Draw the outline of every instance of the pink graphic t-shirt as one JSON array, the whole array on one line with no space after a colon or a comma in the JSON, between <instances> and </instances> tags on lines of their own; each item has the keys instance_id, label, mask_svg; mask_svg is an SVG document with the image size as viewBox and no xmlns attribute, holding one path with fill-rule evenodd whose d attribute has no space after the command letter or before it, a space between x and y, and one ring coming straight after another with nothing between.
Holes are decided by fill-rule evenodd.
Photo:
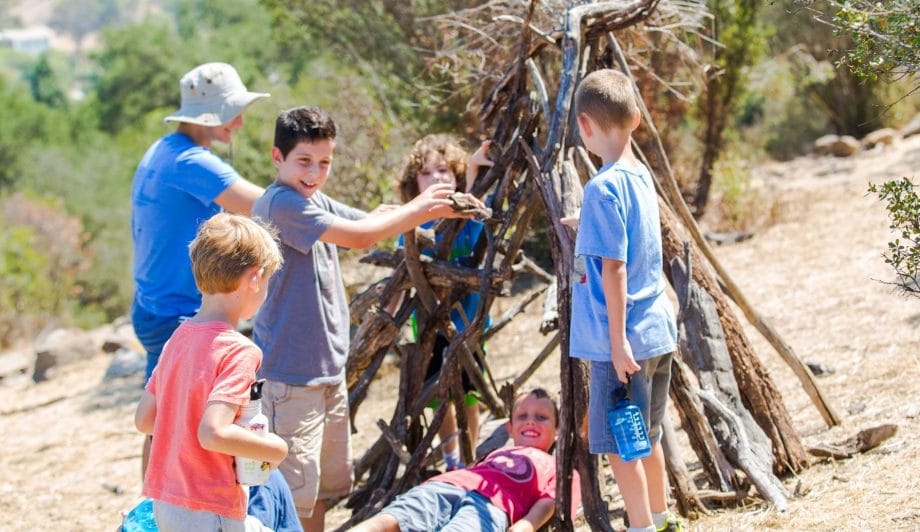
<instances>
[{"instance_id":1,"label":"pink graphic t-shirt","mask_svg":"<svg viewBox=\"0 0 920 532\"><path fill-rule=\"evenodd\" d=\"M467 469L462 469L435 476L428 480L449 483L467 490L474 491L488 498L491 503L508 514L510 525L521 519L539 499L546 498L554 499L556 494L556 470L555 457L539 449L532 447L505 447L492 452L481 462ZM572 507L573 516L580 502L580 484L577 472L573 472Z\"/></svg>"},{"instance_id":2,"label":"pink graphic t-shirt","mask_svg":"<svg viewBox=\"0 0 920 532\"><path fill-rule=\"evenodd\" d=\"M144 496L188 509L205 511L236 519L244 519L246 514L244 492L236 480L232 456L205 450L199 444L197 431L207 404L213 400L242 406L248 404L250 388L261 361L261 352L255 344L223 322L194 323L185 321L175 332L165 346L161 357L146 388L157 400L151 451L143 488Z\"/></svg>"}]
</instances>

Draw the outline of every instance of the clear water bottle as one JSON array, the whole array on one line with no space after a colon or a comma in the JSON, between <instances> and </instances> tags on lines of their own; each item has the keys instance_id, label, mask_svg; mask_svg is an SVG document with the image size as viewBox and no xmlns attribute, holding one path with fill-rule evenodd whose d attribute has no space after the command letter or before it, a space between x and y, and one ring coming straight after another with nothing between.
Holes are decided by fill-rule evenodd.
<instances>
[{"instance_id":1,"label":"clear water bottle","mask_svg":"<svg viewBox=\"0 0 920 532\"><path fill-rule=\"evenodd\" d=\"M651 455L651 447L643 417L640 409L629 402L628 385L617 388L611 394L611 401L615 406L608 414L608 421L611 431L614 436L621 459L626 462L645 457Z\"/></svg>"},{"instance_id":2,"label":"clear water bottle","mask_svg":"<svg viewBox=\"0 0 920 532\"><path fill-rule=\"evenodd\" d=\"M249 404L241 408L240 416L235 423L240 426L263 436L268 434L268 419L261 411L261 401L262 389L265 379L259 379L251 385ZM268 479L271 472L270 465L266 462L249 458L235 457L235 467L238 483L250 486L264 484Z\"/></svg>"}]
</instances>

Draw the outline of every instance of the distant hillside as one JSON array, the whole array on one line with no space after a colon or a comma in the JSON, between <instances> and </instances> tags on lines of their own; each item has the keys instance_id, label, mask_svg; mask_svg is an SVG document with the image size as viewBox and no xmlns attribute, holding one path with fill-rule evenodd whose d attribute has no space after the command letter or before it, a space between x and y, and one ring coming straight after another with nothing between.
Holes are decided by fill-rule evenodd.
<instances>
[{"instance_id":1,"label":"distant hillside","mask_svg":"<svg viewBox=\"0 0 920 532\"><path fill-rule=\"evenodd\" d=\"M101 5L100 0L7 0L6 2L0 1L0 9L8 9L8 12L0 16L0 28L27 28L35 26L49 26L56 32L51 44L52 48L65 52L72 52L78 48L73 35L53 19L56 7L64 2L73 7L74 14L91 12L93 7ZM119 21L128 23L139 22L150 14L161 13L163 9L163 0L134 0L127 2L115 0L121 4L118 15ZM87 28L82 38L84 49L93 49L98 41L98 33L105 25ZM82 18L75 23L85 25L86 19Z\"/></svg>"}]
</instances>

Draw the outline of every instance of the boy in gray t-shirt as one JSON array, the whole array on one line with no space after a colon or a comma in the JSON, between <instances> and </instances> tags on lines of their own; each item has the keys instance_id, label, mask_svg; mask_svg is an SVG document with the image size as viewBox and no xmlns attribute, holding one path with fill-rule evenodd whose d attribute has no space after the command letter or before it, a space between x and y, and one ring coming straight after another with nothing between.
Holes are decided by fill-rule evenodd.
<instances>
[{"instance_id":1,"label":"boy in gray t-shirt","mask_svg":"<svg viewBox=\"0 0 920 532\"><path fill-rule=\"evenodd\" d=\"M364 248L435 218L465 216L454 212L447 197L454 191L450 185L435 185L403 206L381 206L368 214L335 201L319 191L329 177L335 145L336 125L326 112L317 107L299 107L282 112L277 119L272 159L277 171L276 181L253 206L253 214L266 220L278 228L285 265L270 281L266 300L254 323L254 340L263 351L263 364L258 375L267 379L263 394L263 406L272 425L271 430L287 442L291 451L280 467L291 488L300 519L306 531L323 530L326 500L346 494L351 490L352 470L345 365L349 344L349 313L336 247Z\"/></svg>"}]
</instances>

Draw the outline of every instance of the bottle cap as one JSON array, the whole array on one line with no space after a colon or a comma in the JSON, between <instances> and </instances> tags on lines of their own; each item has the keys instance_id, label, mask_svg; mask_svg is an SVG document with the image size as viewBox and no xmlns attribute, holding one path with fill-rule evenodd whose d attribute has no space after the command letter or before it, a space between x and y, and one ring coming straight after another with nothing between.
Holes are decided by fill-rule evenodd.
<instances>
[{"instance_id":1,"label":"bottle cap","mask_svg":"<svg viewBox=\"0 0 920 532\"><path fill-rule=\"evenodd\" d=\"M627 382L624 384L620 382L618 387L611 391L611 401L615 404L624 401L629 401L630 399L629 391L631 380L631 375L627 373Z\"/></svg>"},{"instance_id":2,"label":"bottle cap","mask_svg":"<svg viewBox=\"0 0 920 532\"><path fill-rule=\"evenodd\" d=\"M262 396L262 387L265 383L265 379L258 379L251 385L250 394L250 400L255 401L260 400Z\"/></svg>"}]
</instances>

